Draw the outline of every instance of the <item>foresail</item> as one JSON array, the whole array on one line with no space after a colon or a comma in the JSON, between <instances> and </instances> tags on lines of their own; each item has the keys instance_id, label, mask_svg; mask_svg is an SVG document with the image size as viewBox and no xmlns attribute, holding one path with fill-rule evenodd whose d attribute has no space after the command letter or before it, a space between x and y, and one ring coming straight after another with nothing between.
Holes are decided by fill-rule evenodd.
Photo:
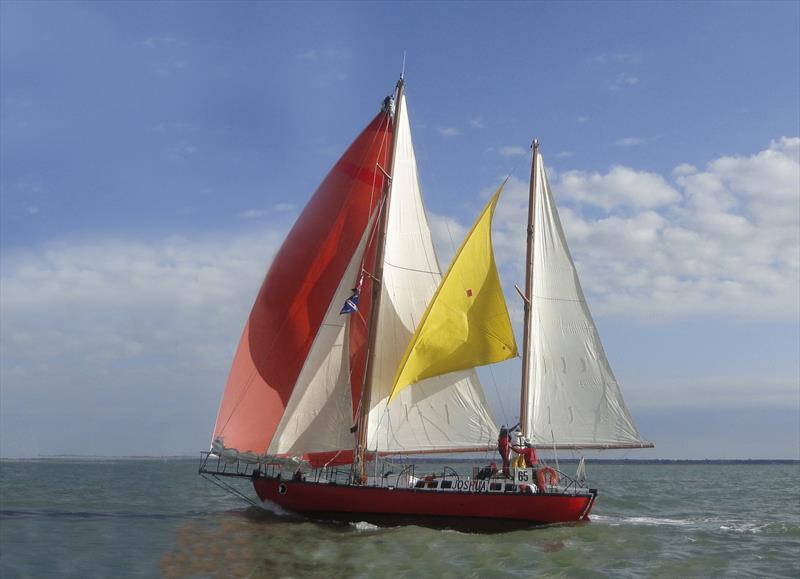
<instances>
[{"instance_id":1,"label":"foresail","mask_svg":"<svg viewBox=\"0 0 800 579\"><path fill-rule=\"evenodd\" d=\"M347 450L348 454L353 445L353 435L350 431L352 420L352 406L349 375L350 371L348 347L349 323L357 313L347 314L340 313L343 305L351 294L360 274L364 250L372 228L367 227L331 302L307 358L269 448L266 454L298 456Z\"/></svg>"},{"instance_id":2,"label":"foresail","mask_svg":"<svg viewBox=\"0 0 800 579\"><path fill-rule=\"evenodd\" d=\"M379 204L385 178L379 167L385 166L392 137L392 122L388 112L382 111L360 134L332 169L306 206L273 260L248 319L235 356L221 403L214 432L215 446L262 454L266 452L288 405L313 343L364 234L369 217Z\"/></svg>"},{"instance_id":3,"label":"foresail","mask_svg":"<svg viewBox=\"0 0 800 579\"><path fill-rule=\"evenodd\" d=\"M495 207L504 186L504 181L490 200L467 235L424 315L406 351L395 378L390 401L404 388L423 379L506 360L518 355L512 327L494 259L491 236L491 225Z\"/></svg>"},{"instance_id":4,"label":"foresail","mask_svg":"<svg viewBox=\"0 0 800 579\"><path fill-rule=\"evenodd\" d=\"M403 391L387 406L397 368L415 329L422 317L441 280L441 273L435 253L422 200L405 99L401 98L397 108L396 128L398 132L393 169L392 193L388 210L380 307L376 324L377 338L367 437L368 449L380 452L434 452L438 450L486 447L497 437L497 428L491 416L480 383L473 369L425 380Z\"/></svg>"},{"instance_id":5,"label":"foresail","mask_svg":"<svg viewBox=\"0 0 800 579\"><path fill-rule=\"evenodd\" d=\"M529 380L530 384L527 433L535 444L543 446L598 448L637 447L646 445L634 425L604 351L597 330L590 313L569 250L540 155L537 160L535 218L532 263L528 265L533 268L531 306L531 341L529 365Z\"/></svg>"}]
</instances>

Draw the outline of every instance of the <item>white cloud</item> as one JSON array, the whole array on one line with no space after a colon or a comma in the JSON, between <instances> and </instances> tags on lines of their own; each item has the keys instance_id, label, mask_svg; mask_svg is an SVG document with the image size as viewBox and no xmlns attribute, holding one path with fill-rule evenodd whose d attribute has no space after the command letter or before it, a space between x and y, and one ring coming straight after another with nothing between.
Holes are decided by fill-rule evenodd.
<instances>
[{"instance_id":1,"label":"white cloud","mask_svg":"<svg viewBox=\"0 0 800 579\"><path fill-rule=\"evenodd\" d=\"M560 176L558 191L563 198L609 210L617 206L644 207L648 208L661 206L676 202L682 195L660 175L654 173L639 171L624 166L614 166L608 173L602 174L595 172L567 171Z\"/></svg>"},{"instance_id":2,"label":"white cloud","mask_svg":"<svg viewBox=\"0 0 800 579\"><path fill-rule=\"evenodd\" d=\"M235 346L267 265L285 232L196 239L170 238L152 242L100 239L95 242L53 243L39 249L4 253L0 285L0 359L0 383L2 387L0 456L46 453L153 454L189 451L201 447L208 439L216 407ZM115 423L125 423L124 436L114 436Z\"/></svg>"},{"instance_id":3,"label":"white cloud","mask_svg":"<svg viewBox=\"0 0 800 579\"><path fill-rule=\"evenodd\" d=\"M175 161L181 161L187 159L199 151L195 145L184 141L170 145L166 150L166 155L168 159Z\"/></svg>"},{"instance_id":4,"label":"white cloud","mask_svg":"<svg viewBox=\"0 0 800 579\"><path fill-rule=\"evenodd\" d=\"M785 320L800 317L800 138L785 138L772 142L768 149L749 156L723 157L710 161L703 171L686 164L675 167L675 185L659 174L615 166L606 174L569 171L551 182L559 204L561 219L587 295L595 313L631 316L642 320L703 317L744 318L760 320ZM511 179L498 208L494 236L498 260L509 276L506 288L522 279L527 183ZM596 214L592 207L604 208L605 214Z\"/></svg>"},{"instance_id":5,"label":"white cloud","mask_svg":"<svg viewBox=\"0 0 800 579\"><path fill-rule=\"evenodd\" d=\"M527 156L529 152L529 149L519 146L503 146L496 151L502 156L506 157Z\"/></svg>"},{"instance_id":6,"label":"white cloud","mask_svg":"<svg viewBox=\"0 0 800 579\"><path fill-rule=\"evenodd\" d=\"M239 217L248 219L252 219L259 218L265 215L265 211L257 209L249 209L239 213Z\"/></svg>"},{"instance_id":7,"label":"white cloud","mask_svg":"<svg viewBox=\"0 0 800 579\"><path fill-rule=\"evenodd\" d=\"M598 64L616 63L625 64L636 64L640 63L642 59L640 56L630 54L617 52L619 53L603 53L590 58L590 62Z\"/></svg>"},{"instance_id":8,"label":"white cloud","mask_svg":"<svg viewBox=\"0 0 800 579\"><path fill-rule=\"evenodd\" d=\"M324 49L310 49L298 54L297 53L297 58L310 61L316 61L324 59L336 59L342 57L343 55L341 50L330 48L326 48Z\"/></svg>"},{"instance_id":9,"label":"white cloud","mask_svg":"<svg viewBox=\"0 0 800 579\"><path fill-rule=\"evenodd\" d=\"M635 146L640 145L645 143L644 139L637 137L627 137L616 140L616 144L622 146Z\"/></svg>"},{"instance_id":10,"label":"white cloud","mask_svg":"<svg viewBox=\"0 0 800 579\"><path fill-rule=\"evenodd\" d=\"M108 239L103 239L93 243L53 243L38 250L20 251L4 254L0 285L3 309L9 311L21 308L60 308L84 303L87 307L105 306L125 308L143 306L159 302L185 305L204 304L241 297L241 286L263 277L265 265L276 247L278 234L270 233L261 235L242 235L237 237L191 240L180 237L173 237L150 243Z\"/></svg>"},{"instance_id":11,"label":"white cloud","mask_svg":"<svg viewBox=\"0 0 800 579\"><path fill-rule=\"evenodd\" d=\"M587 116L579 116L574 120L579 123L584 123L589 121L591 117Z\"/></svg>"},{"instance_id":12,"label":"white cloud","mask_svg":"<svg viewBox=\"0 0 800 579\"><path fill-rule=\"evenodd\" d=\"M614 90L621 90L625 88L632 87L639 83L639 78L630 74L625 73L619 75L614 81L609 84L609 89Z\"/></svg>"},{"instance_id":13,"label":"white cloud","mask_svg":"<svg viewBox=\"0 0 800 579\"><path fill-rule=\"evenodd\" d=\"M461 131L457 128L453 127L443 127L438 129L439 135L446 137L451 137L460 135Z\"/></svg>"},{"instance_id":14,"label":"white cloud","mask_svg":"<svg viewBox=\"0 0 800 579\"><path fill-rule=\"evenodd\" d=\"M298 58L306 60L318 60L320 57L320 51L313 49L311 49L297 55Z\"/></svg>"},{"instance_id":15,"label":"white cloud","mask_svg":"<svg viewBox=\"0 0 800 579\"><path fill-rule=\"evenodd\" d=\"M480 129L484 128L484 122L482 117L476 117L472 119L471 119L469 124L471 128L476 129Z\"/></svg>"},{"instance_id":16,"label":"white cloud","mask_svg":"<svg viewBox=\"0 0 800 579\"><path fill-rule=\"evenodd\" d=\"M178 132L193 128L191 125L182 121L169 121L165 122L159 123L150 127L149 130L153 132L159 133Z\"/></svg>"},{"instance_id":17,"label":"white cloud","mask_svg":"<svg viewBox=\"0 0 800 579\"><path fill-rule=\"evenodd\" d=\"M137 45L148 49L165 48L180 48L185 47L189 44L187 42L171 36L166 36L164 37L149 37L136 43Z\"/></svg>"}]
</instances>

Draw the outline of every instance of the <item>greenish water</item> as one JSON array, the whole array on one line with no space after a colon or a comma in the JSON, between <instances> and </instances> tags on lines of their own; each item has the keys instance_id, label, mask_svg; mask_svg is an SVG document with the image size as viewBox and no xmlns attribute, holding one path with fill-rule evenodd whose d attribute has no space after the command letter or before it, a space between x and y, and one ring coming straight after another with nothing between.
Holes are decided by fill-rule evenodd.
<instances>
[{"instance_id":1,"label":"greenish water","mask_svg":"<svg viewBox=\"0 0 800 579\"><path fill-rule=\"evenodd\" d=\"M800 464L617 465L589 464L590 481L601 493L589 524L551 526L501 534L481 535L412 527L379 528L365 523L340 524L303 520L246 506L197 476L197 461L180 459L136 461L4 461L0 463L0 578L25 577L435 577L800 577Z\"/></svg>"}]
</instances>

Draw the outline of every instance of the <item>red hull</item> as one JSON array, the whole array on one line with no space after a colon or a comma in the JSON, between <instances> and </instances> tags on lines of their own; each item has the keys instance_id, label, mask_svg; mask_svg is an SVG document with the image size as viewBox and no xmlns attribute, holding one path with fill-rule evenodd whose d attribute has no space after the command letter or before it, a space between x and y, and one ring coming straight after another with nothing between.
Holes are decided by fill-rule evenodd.
<instances>
[{"instance_id":1,"label":"red hull","mask_svg":"<svg viewBox=\"0 0 800 579\"><path fill-rule=\"evenodd\" d=\"M593 492L581 495L543 494L526 495L518 493L480 493L389 488L312 483L260 477L253 480L255 490L262 501L270 501L290 511L306 514L351 518L355 515L376 517L470 519L534 523L551 523L574 522L587 519L596 496Z\"/></svg>"}]
</instances>

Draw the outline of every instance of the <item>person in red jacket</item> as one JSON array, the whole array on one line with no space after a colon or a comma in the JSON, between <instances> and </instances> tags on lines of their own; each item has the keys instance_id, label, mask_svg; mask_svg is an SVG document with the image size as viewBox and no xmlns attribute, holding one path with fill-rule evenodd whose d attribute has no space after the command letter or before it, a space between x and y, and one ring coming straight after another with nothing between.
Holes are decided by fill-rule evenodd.
<instances>
[{"instance_id":1,"label":"person in red jacket","mask_svg":"<svg viewBox=\"0 0 800 579\"><path fill-rule=\"evenodd\" d=\"M510 477L510 464L509 460L510 454L510 446L508 430L505 426L502 426L498 438L498 450L501 456L503 465L502 469L503 473L506 478Z\"/></svg>"},{"instance_id":2,"label":"person in red jacket","mask_svg":"<svg viewBox=\"0 0 800 579\"><path fill-rule=\"evenodd\" d=\"M522 455L524 458L526 467L529 468L538 464L538 459L535 448L527 438L520 437L520 446L512 446L511 449L518 454Z\"/></svg>"}]
</instances>

